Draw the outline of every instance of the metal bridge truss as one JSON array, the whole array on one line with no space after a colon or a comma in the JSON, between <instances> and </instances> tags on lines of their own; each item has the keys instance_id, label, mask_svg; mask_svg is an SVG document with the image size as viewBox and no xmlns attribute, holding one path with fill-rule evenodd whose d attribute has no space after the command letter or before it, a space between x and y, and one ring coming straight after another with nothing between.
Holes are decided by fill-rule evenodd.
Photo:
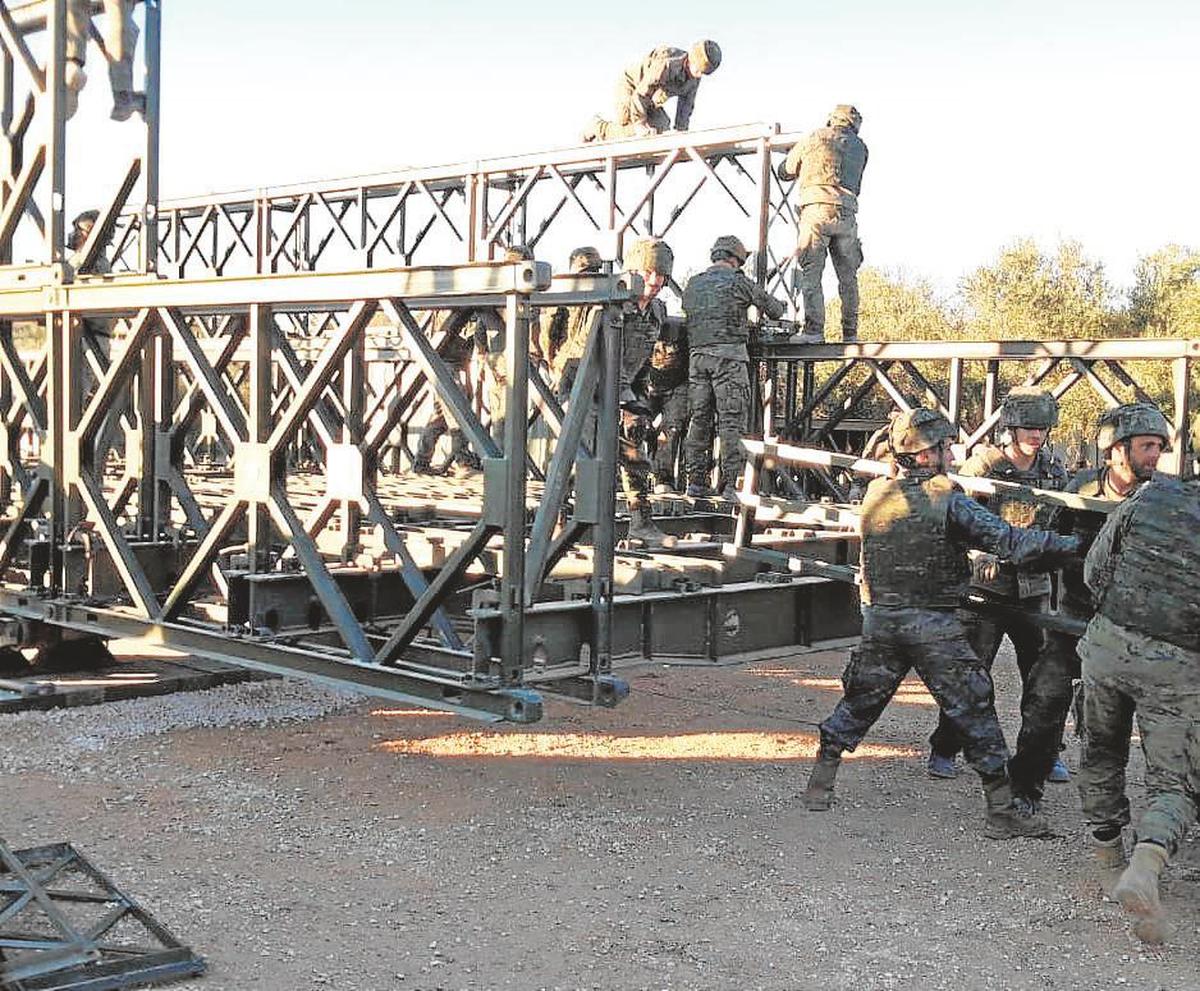
<instances>
[{"instance_id":1,"label":"metal bridge truss","mask_svg":"<svg viewBox=\"0 0 1200 991\"><path fill-rule=\"evenodd\" d=\"M866 425L885 422L887 412L925 405L939 409L958 428L958 441L965 452L986 439L998 428L1000 404L1008 389L1017 384L1044 386L1061 400L1083 385L1107 408L1138 399L1159 399L1165 391L1170 397L1164 408L1173 429L1172 452L1161 461L1161 469L1187 476L1195 470L1188 452L1195 440L1189 431L1191 417L1200 407L1200 340L1156 338L1048 341L952 342L867 342L856 344L801 345L785 337L768 337L759 347L767 434L812 447L835 446L839 439L863 440ZM824 471L807 469L795 477L815 494L844 502L848 492L847 482Z\"/></svg>"},{"instance_id":2,"label":"metal bridge truss","mask_svg":"<svg viewBox=\"0 0 1200 991\"><path fill-rule=\"evenodd\" d=\"M547 152L348 179L162 202L158 214L158 271L174 276L293 272L491 260L510 244L525 243L541 258L564 258L578 244L596 243L605 259L620 259L628 239L652 234L678 246L682 237L697 238L706 248L716 233L736 233L755 253L758 278L774 293L794 300L791 275L795 242L794 182L779 180L774 168L798 135L780 135L778 125L761 124L588 145ZM136 268L141 216L131 213L122 218L116 232L114 255L119 267ZM703 213L703 227L688 227L689 219Z\"/></svg>"}]
</instances>

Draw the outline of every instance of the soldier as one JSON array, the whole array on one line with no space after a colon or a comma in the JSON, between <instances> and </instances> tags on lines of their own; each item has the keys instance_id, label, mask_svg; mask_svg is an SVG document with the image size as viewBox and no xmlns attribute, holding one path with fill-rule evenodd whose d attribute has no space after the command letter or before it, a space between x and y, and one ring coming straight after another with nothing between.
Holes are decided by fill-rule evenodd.
<instances>
[{"instance_id":1,"label":"soldier","mask_svg":"<svg viewBox=\"0 0 1200 991\"><path fill-rule=\"evenodd\" d=\"M641 275L643 282L642 295L624 317L620 370L621 424L618 448L619 469L631 518L629 536L653 547L674 547L675 537L663 533L654 523L648 495L650 491L649 466L643 452L648 428L649 405L633 391L645 383L647 366L667 319L665 304L657 297L673 270L673 253L667 244L659 238L645 238L634 242L625 254L625 270Z\"/></svg>"},{"instance_id":2,"label":"soldier","mask_svg":"<svg viewBox=\"0 0 1200 991\"><path fill-rule=\"evenodd\" d=\"M113 120L126 121L135 113L145 114L145 94L133 90L133 61L139 32L132 15L136 0L103 0L104 28L104 45L114 103L111 115ZM84 69L91 25L90 0L68 0L66 10L66 27L64 81L66 97L66 118L71 119L77 110L79 93L88 80Z\"/></svg>"},{"instance_id":3,"label":"soldier","mask_svg":"<svg viewBox=\"0 0 1200 991\"><path fill-rule=\"evenodd\" d=\"M689 280L682 296L690 348L688 402L691 418L685 443L685 461L688 480L687 495L699 498L713 493L708 487L713 436L715 406L718 436L721 442L721 469L718 489L726 499L733 500L735 486L746 457L740 441L748 429L751 397L747 346L751 335L746 313L751 305L770 318L779 318L786 307L741 272L749 252L737 237L727 235L716 238L710 253L711 267Z\"/></svg>"},{"instance_id":4,"label":"soldier","mask_svg":"<svg viewBox=\"0 0 1200 991\"><path fill-rule=\"evenodd\" d=\"M1046 630L1042 654L1027 679L1025 692L1033 700L1038 719L1023 719L1020 737L1010 770L1016 792L1035 805L1041 799L1044 783L1052 773L1054 752L1059 747L1072 698L1072 685L1080 675L1080 662L1076 650L1078 637L1062 631ZM1097 446L1106 462L1102 468L1079 471L1064 490L1087 497L1120 501L1134 492L1152 474L1168 442L1169 427L1161 412L1151 404L1139 402L1119 406L1102 414L1097 424ZM1084 581L1082 561L1069 561L1062 569L1058 614L1085 623L1093 616L1092 597ZM1053 527L1062 533L1081 535L1085 547L1090 546L1106 517L1098 513L1061 509L1055 513ZM1096 853L1101 864L1112 868L1120 864L1123 852L1119 833L1101 828L1101 838L1094 837ZM1084 736L1081 692L1076 713L1077 732Z\"/></svg>"},{"instance_id":5,"label":"soldier","mask_svg":"<svg viewBox=\"0 0 1200 991\"><path fill-rule=\"evenodd\" d=\"M1029 731L1042 716L1043 704L1030 690L1031 672L1041 656L1044 637L1042 628L1029 617L1049 609L1050 577L1043 573L1023 573L1008 565L1000 565L993 555L979 554L973 558L971 590L985 600L1011 611L1001 615L983 613L967 622L969 640L985 669L990 672L1003 637L1007 635L1014 646L1023 688L1021 704L1022 724L1015 761L1027 762L1030 755L1022 753L1022 742L1028 745ZM1003 448L985 444L964 463L959 474L1000 480L1051 490L1062 490L1069 480L1065 465L1045 447L1051 430L1058 422L1058 403L1052 394L1035 387L1016 387L1004 398L999 423L1008 436ZM942 715L932 736L928 772L934 778L954 778L958 773L954 758L962 745L952 724ZM1050 513L1034 503L1001 495L990 501L982 500L996 514L1014 526L1048 525ZM1056 780L1070 780L1066 767L1062 764Z\"/></svg>"},{"instance_id":6,"label":"soldier","mask_svg":"<svg viewBox=\"0 0 1200 991\"><path fill-rule=\"evenodd\" d=\"M654 49L643 60L628 67L617 85L614 120L610 121L597 115L582 137L583 143L663 133L671 128L671 120L664 107L669 98L677 98L674 128L680 132L688 129L701 78L719 68L722 56L720 46L713 40L697 41L688 51L666 46Z\"/></svg>"},{"instance_id":7,"label":"soldier","mask_svg":"<svg viewBox=\"0 0 1200 991\"><path fill-rule=\"evenodd\" d=\"M1200 571L1200 484L1157 475L1111 513L1086 558L1083 577L1095 597L1096 611L1078 645L1084 678L1086 734L1079 783L1084 814L1097 840L1102 829L1112 838L1131 820L1124 781L1135 714L1146 765L1147 807L1138 821L1133 855L1112 894L1137 920L1133 931L1145 942L1161 942L1168 932L1159 898L1159 877L1189 827L1196 821L1198 794L1194 778L1189 784L1188 736L1200 723Z\"/></svg>"},{"instance_id":8,"label":"soldier","mask_svg":"<svg viewBox=\"0 0 1200 991\"><path fill-rule=\"evenodd\" d=\"M981 776L987 804L987 836L995 838L1045 834L1046 822L1039 814L1014 802L1007 771L1008 751L994 710L991 680L971 648L958 615L959 597L969 577L968 547L984 549L1018 565L1053 565L1080 550L1079 538L1011 526L959 491L945 476L954 427L935 410L915 409L895 418L889 444L901 475L872 480L861 508L861 576L864 611L862 642L843 675L845 695L822 725L819 755L806 790L805 805L814 812L829 809L842 752L855 749L885 708L909 670L914 668L962 736L967 759Z\"/></svg>"},{"instance_id":9,"label":"soldier","mask_svg":"<svg viewBox=\"0 0 1200 991\"><path fill-rule=\"evenodd\" d=\"M462 430L457 423L450 408L435 390L435 412L421 431L413 468L418 474L443 475L455 467L463 474L478 472L482 467L479 457L469 448ZM471 377L473 350L461 331L470 316L469 311L455 311L448 317L445 327L447 337L441 349L441 356L453 373L459 387L470 402L473 393ZM451 448L449 457L443 466L434 469L431 462L439 439L448 429L450 434Z\"/></svg>"},{"instance_id":10,"label":"soldier","mask_svg":"<svg viewBox=\"0 0 1200 991\"><path fill-rule=\"evenodd\" d=\"M689 356L686 323L681 317L667 317L645 368L644 394L653 414L660 418L654 436L655 443L652 465L656 494L677 493L676 467L688 418L688 376Z\"/></svg>"},{"instance_id":11,"label":"soldier","mask_svg":"<svg viewBox=\"0 0 1200 991\"><path fill-rule=\"evenodd\" d=\"M584 352L597 307L559 307L547 318L543 312L540 349L549 366L557 397L562 401L568 399ZM596 247L584 246L574 250L569 257L569 271L574 274L601 274L602 260Z\"/></svg>"},{"instance_id":12,"label":"soldier","mask_svg":"<svg viewBox=\"0 0 1200 991\"><path fill-rule=\"evenodd\" d=\"M826 126L815 131L793 146L778 172L782 179L798 177L799 239L796 253L799 268L796 284L803 297L805 343L819 343L824 340L825 311L822 277L827 255L831 258L839 285L843 342L857 340L859 301L857 271L864 259L856 221L859 195L869 149L857 135L863 118L854 106L838 104L829 115Z\"/></svg>"}]
</instances>

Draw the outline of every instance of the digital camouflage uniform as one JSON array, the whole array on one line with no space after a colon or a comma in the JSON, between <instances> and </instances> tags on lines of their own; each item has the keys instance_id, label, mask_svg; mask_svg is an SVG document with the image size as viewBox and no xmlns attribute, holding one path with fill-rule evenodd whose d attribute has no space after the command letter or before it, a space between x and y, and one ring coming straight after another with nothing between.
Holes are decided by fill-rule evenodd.
<instances>
[{"instance_id":1,"label":"digital camouflage uniform","mask_svg":"<svg viewBox=\"0 0 1200 991\"><path fill-rule=\"evenodd\" d=\"M1200 485L1157 474L1111 513L1087 556L1083 575L1097 602L1096 612L1079 644L1085 690L1086 735L1078 782L1085 817L1093 827L1120 827L1131 820L1124 782L1135 715L1146 762L1147 808L1136 825L1139 843L1150 842L1172 854L1197 814L1197 794L1188 755L1189 736L1200 722L1200 551Z\"/></svg>"},{"instance_id":2,"label":"digital camouflage uniform","mask_svg":"<svg viewBox=\"0 0 1200 991\"><path fill-rule=\"evenodd\" d=\"M909 670L916 671L960 735L967 760L986 779L1004 775L1009 754L994 709L991 679L969 644L958 603L970 575L966 550L976 546L1018 565L1052 564L1077 549L1077 541L1047 532L1014 528L962 493L943 475L915 473L897 479L881 478L871 482L861 509L863 638L844 675L845 696L820 727L822 750L853 751L885 708Z\"/></svg>"},{"instance_id":3,"label":"digital camouflage uniform","mask_svg":"<svg viewBox=\"0 0 1200 991\"><path fill-rule=\"evenodd\" d=\"M706 486L709 478L715 416L721 450L719 487L734 486L746 458L740 440L748 430L751 397L747 345L751 336L746 311L753 305L769 319L783 316L785 306L739 271L722 264L716 264L689 280L682 296L690 351L688 398L690 418L685 445L685 462L689 485Z\"/></svg>"},{"instance_id":4,"label":"digital camouflage uniform","mask_svg":"<svg viewBox=\"0 0 1200 991\"><path fill-rule=\"evenodd\" d=\"M831 259L839 285L843 339L853 339L857 336L859 304L857 271L864 260L856 222L859 195L869 151L857 133L861 117L853 107L839 106L830 116L827 127L816 130L792 147L779 172L783 178L797 178L799 208L797 257L798 269L797 285L803 297L805 335L824 336L825 314L822 277L827 256Z\"/></svg>"},{"instance_id":5,"label":"digital camouflage uniform","mask_svg":"<svg viewBox=\"0 0 1200 991\"><path fill-rule=\"evenodd\" d=\"M1044 573L1022 572L1011 564L1001 564L999 577L988 582L975 575L971 583L971 591L1003 606L1021 610L1022 615L998 616L971 614L967 620L968 638L984 669L990 672L1003 638L1007 634L1015 648L1017 665L1022 683L1022 726L1017 749L1019 761L1028 761L1029 753L1022 753L1022 738L1039 738L1038 725L1054 714L1045 712L1044 701L1031 684L1032 673L1043 652L1043 629L1023 615L1044 612L1049 608L1050 578ZM1060 460L1043 447L1028 470L1018 469L997 446L988 445L974 453L959 469L961 475L994 479L1050 490L1062 490L1068 484L1068 473ZM1047 526L1051 513L1037 504L1002 495L983 501L995 514L1016 527ZM934 753L951 758L959 751L961 743L953 726L943 715L929 741ZM1055 742L1051 748L1051 764L1058 750Z\"/></svg>"},{"instance_id":6,"label":"digital camouflage uniform","mask_svg":"<svg viewBox=\"0 0 1200 991\"><path fill-rule=\"evenodd\" d=\"M674 128L682 132L688 129L701 79L692 75L688 66L689 50L662 46L653 50L642 60L629 66L618 82L614 102L614 118L610 121L597 117L592 129L585 133L584 140L598 140L603 141L662 133L672 128L671 118L664 107L668 99L676 98ZM705 75L710 73L720 64L720 48L713 42L699 42L693 47L700 55Z\"/></svg>"},{"instance_id":7,"label":"digital camouflage uniform","mask_svg":"<svg viewBox=\"0 0 1200 991\"><path fill-rule=\"evenodd\" d=\"M439 439L449 430L451 446L447 466L456 463L468 468L478 468L480 463L477 455L471 451L450 407L435 389L435 411L421 431L414 463L414 470L428 473ZM461 331L467 315L461 310L448 317L446 328L447 338L440 350L441 356L454 375L460 388L470 402L473 394L471 379L473 350L471 342L464 338Z\"/></svg>"},{"instance_id":8,"label":"digital camouflage uniform","mask_svg":"<svg viewBox=\"0 0 1200 991\"><path fill-rule=\"evenodd\" d=\"M114 100L112 119L127 120L136 110L144 109L144 98L139 103L133 90L133 63L139 31L133 16L134 0L103 0L104 30L104 50L107 57L109 78ZM64 73L66 96L67 118L73 116L77 107L78 94L87 80L83 71L92 22L90 0L67 0L65 27L65 57L68 63Z\"/></svg>"}]
</instances>

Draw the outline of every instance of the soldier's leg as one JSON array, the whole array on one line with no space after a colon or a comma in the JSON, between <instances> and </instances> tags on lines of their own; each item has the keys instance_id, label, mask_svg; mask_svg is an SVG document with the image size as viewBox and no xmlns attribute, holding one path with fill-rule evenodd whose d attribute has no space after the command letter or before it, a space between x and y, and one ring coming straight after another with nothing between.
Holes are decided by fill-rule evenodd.
<instances>
[{"instance_id":1,"label":"soldier's leg","mask_svg":"<svg viewBox=\"0 0 1200 991\"><path fill-rule=\"evenodd\" d=\"M1137 823L1137 841L1156 843L1173 855L1184 835L1197 818L1197 794L1189 784L1188 735L1200 721L1200 696L1193 690L1186 693L1150 691L1138 698L1136 716L1142 748L1146 761L1147 807Z\"/></svg>"},{"instance_id":2,"label":"soldier's leg","mask_svg":"<svg viewBox=\"0 0 1200 991\"><path fill-rule=\"evenodd\" d=\"M438 442L447 429L447 419L442 405L439 401L434 412L421 431L414 463L414 470L421 472L426 472L430 470L432 461Z\"/></svg>"},{"instance_id":3,"label":"soldier's leg","mask_svg":"<svg viewBox=\"0 0 1200 991\"><path fill-rule=\"evenodd\" d=\"M846 341L854 340L857 336L859 313L859 292L857 273L863 262L863 255L852 213L843 227L843 232L835 235L830 240L829 255L837 277L841 302L841 316L842 338Z\"/></svg>"},{"instance_id":4,"label":"soldier's leg","mask_svg":"<svg viewBox=\"0 0 1200 991\"><path fill-rule=\"evenodd\" d=\"M69 120L77 110L78 95L86 83L87 77L83 67L85 63L91 23L90 4L87 0L67 0L65 23L65 55L66 63L64 67L65 107L65 116Z\"/></svg>"},{"instance_id":5,"label":"soldier's leg","mask_svg":"<svg viewBox=\"0 0 1200 991\"><path fill-rule=\"evenodd\" d=\"M658 441L653 462L653 469L656 481L661 484L675 485L677 480L676 467L683 434L687 424L688 406L687 386L678 386L669 393L663 405Z\"/></svg>"},{"instance_id":6,"label":"soldier's leg","mask_svg":"<svg viewBox=\"0 0 1200 991\"><path fill-rule=\"evenodd\" d=\"M828 251L829 240L824 230L831 208L823 204L809 204L801 209L799 221L799 239L797 249L798 274L797 283L802 296L804 315L804 331L806 335L823 336L825 321L825 305L822 286L822 276Z\"/></svg>"},{"instance_id":7,"label":"soldier's leg","mask_svg":"<svg viewBox=\"0 0 1200 991\"><path fill-rule=\"evenodd\" d=\"M646 433L646 421L644 417L622 411L618 439L618 466L626 501L631 511L647 502L649 490L649 465L642 451Z\"/></svg>"},{"instance_id":8,"label":"soldier's leg","mask_svg":"<svg viewBox=\"0 0 1200 991\"><path fill-rule=\"evenodd\" d=\"M1005 633L1005 628L1002 622L990 616L969 612L960 619L976 659L976 663L989 673ZM963 739L943 709L939 714L938 723L930 737L931 756L952 759L963 749Z\"/></svg>"},{"instance_id":9,"label":"soldier's leg","mask_svg":"<svg viewBox=\"0 0 1200 991\"><path fill-rule=\"evenodd\" d=\"M722 491L735 486L746 460L746 456L741 441L748 431L750 406L750 387L747 361L720 358L714 374L713 389L715 394L721 453L720 458L721 467L718 490Z\"/></svg>"},{"instance_id":10,"label":"soldier's leg","mask_svg":"<svg viewBox=\"0 0 1200 991\"><path fill-rule=\"evenodd\" d=\"M1026 678L1022 700L1021 723L1014 756L1010 762L1010 773L1015 791L1035 801L1040 800L1044 790L1044 784L1059 753L1065 721L1073 698L1074 679L1079 675L1079 659L1075 652L1077 638L1059 633L1047 633L1039 656Z\"/></svg>"},{"instance_id":11,"label":"soldier's leg","mask_svg":"<svg viewBox=\"0 0 1200 991\"><path fill-rule=\"evenodd\" d=\"M863 635L859 646L850 652L850 658L842 677L844 694L829 717L820 724L821 752L838 753L854 750L885 709L910 668L907 652L891 640L886 629L886 618L873 617L869 609L864 617Z\"/></svg>"},{"instance_id":12,"label":"soldier's leg","mask_svg":"<svg viewBox=\"0 0 1200 991\"><path fill-rule=\"evenodd\" d=\"M709 483L711 453L713 437L714 398L710 373L710 359L706 355L693 354L690 359L689 369L688 400L690 419L685 442L685 461L688 484L706 487Z\"/></svg>"},{"instance_id":13,"label":"soldier's leg","mask_svg":"<svg viewBox=\"0 0 1200 991\"><path fill-rule=\"evenodd\" d=\"M1085 693L1084 712L1086 731L1083 741L1081 765L1077 778L1084 817L1095 833L1110 832L1114 835L1130 821L1129 802L1125 792L1126 774L1134 716L1134 700L1115 684L1089 676L1084 672Z\"/></svg>"},{"instance_id":14,"label":"soldier's leg","mask_svg":"<svg viewBox=\"0 0 1200 991\"><path fill-rule=\"evenodd\" d=\"M1009 754L995 710L991 677L969 644L962 622L952 613L936 613L927 619L917 641L924 648L915 652L913 665L962 740L964 755L973 768L986 780L1005 773Z\"/></svg>"},{"instance_id":15,"label":"soldier's leg","mask_svg":"<svg viewBox=\"0 0 1200 991\"><path fill-rule=\"evenodd\" d=\"M115 100L123 93L128 95L133 89L133 60L139 31L133 17L133 0L103 0L105 20L104 38L109 62L109 76Z\"/></svg>"}]
</instances>

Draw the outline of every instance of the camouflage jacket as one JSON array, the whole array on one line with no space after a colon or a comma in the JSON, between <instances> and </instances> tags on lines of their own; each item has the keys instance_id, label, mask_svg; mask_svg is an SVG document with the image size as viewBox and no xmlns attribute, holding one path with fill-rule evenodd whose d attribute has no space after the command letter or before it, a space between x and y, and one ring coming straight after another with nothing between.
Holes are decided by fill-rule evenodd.
<instances>
[{"instance_id":1,"label":"camouflage jacket","mask_svg":"<svg viewBox=\"0 0 1200 991\"><path fill-rule=\"evenodd\" d=\"M634 98L630 101L631 123L649 124L647 119L650 109L671 97L677 97L674 128L681 131L688 129L700 80L691 75L687 67L687 52L677 48L662 46L653 50L642 60L629 66L624 73L624 82Z\"/></svg>"},{"instance_id":2,"label":"camouflage jacket","mask_svg":"<svg viewBox=\"0 0 1200 991\"><path fill-rule=\"evenodd\" d=\"M1094 612L1091 592L1085 583L1082 560L1073 560L1064 565L1062 572L1062 592L1059 608L1062 613L1073 618L1088 620ZM1061 509L1054 514L1052 525L1059 533L1079 535L1085 550L1091 546L1107 518L1103 514L1073 509ZM1094 498L1118 501L1106 482L1107 468L1082 470L1069 482L1064 491Z\"/></svg>"},{"instance_id":3,"label":"camouflage jacket","mask_svg":"<svg viewBox=\"0 0 1200 991\"><path fill-rule=\"evenodd\" d=\"M746 358L745 348L751 335L746 311L753 305L768 318L777 319L785 313L785 305L770 295L740 271L723 264L714 264L709 269L689 279L683 294L683 301L689 345L692 353L727 353L730 345L742 347L741 357Z\"/></svg>"},{"instance_id":4,"label":"camouflage jacket","mask_svg":"<svg viewBox=\"0 0 1200 991\"><path fill-rule=\"evenodd\" d=\"M636 303L626 311L623 324L620 386L622 392L632 389L636 380L642 376L667 318L665 303L658 299L651 299L644 310Z\"/></svg>"},{"instance_id":5,"label":"camouflage jacket","mask_svg":"<svg viewBox=\"0 0 1200 991\"><path fill-rule=\"evenodd\" d=\"M798 205L802 206L812 203L832 204L853 211L857 211L862 179L868 160L868 148L851 128L838 126L822 128L812 132L792 147L780 172L785 178L798 177Z\"/></svg>"}]
</instances>

